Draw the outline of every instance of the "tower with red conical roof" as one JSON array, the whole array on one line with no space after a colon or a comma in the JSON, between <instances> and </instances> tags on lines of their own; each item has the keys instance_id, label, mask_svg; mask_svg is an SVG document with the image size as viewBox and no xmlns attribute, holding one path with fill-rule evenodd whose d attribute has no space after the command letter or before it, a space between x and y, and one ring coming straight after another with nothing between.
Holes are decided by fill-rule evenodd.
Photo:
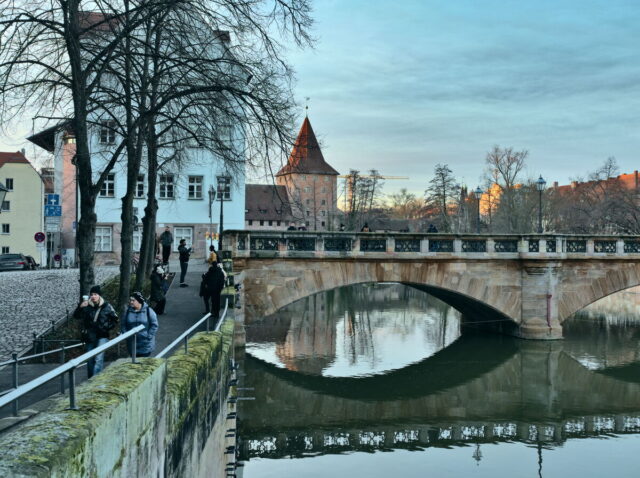
<instances>
[{"instance_id":1,"label":"tower with red conical roof","mask_svg":"<svg viewBox=\"0 0 640 478\"><path fill-rule=\"evenodd\" d=\"M276 184L287 187L292 208L292 212L299 225L305 224L307 229L322 231L336 229L335 225L337 210L337 178L339 173L325 161L318 142L307 116L302 125L287 162L276 175Z\"/></svg>"}]
</instances>

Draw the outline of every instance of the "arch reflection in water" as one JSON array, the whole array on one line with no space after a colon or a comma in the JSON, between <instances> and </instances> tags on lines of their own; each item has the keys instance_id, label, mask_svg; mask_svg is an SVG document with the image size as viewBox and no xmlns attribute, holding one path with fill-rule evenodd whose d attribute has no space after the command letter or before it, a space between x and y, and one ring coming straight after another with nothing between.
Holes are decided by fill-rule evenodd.
<instances>
[{"instance_id":1,"label":"arch reflection in water","mask_svg":"<svg viewBox=\"0 0 640 478\"><path fill-rule=\"evenodd\" d=\"M277 366L302 373L328 377L365 376L383 373L417 362L432 355L453 343L460 335L461 316L457 311L434 297L413 288L396 283L367 283L335 289L300 300L247 327L247 353Z\"/></svg>"}]
</instances>

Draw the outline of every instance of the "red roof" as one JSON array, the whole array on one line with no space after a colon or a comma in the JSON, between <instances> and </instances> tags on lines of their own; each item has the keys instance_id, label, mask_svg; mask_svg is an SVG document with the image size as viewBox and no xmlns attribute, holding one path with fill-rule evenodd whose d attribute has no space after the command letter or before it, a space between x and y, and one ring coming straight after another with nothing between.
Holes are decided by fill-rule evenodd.
<instances>
[{"instance_id":1,"label":"red roof","mask_svg":"<svg viewBox=\"0 0 640 478\"><path fill-rule=\"evenodd\" d=\"M31 164L22 153L23 152L0 152L0 167L1 167L8 163L20 163Z\"/></svg>"},{"instance_id":2,"label":"red roof","mask_svg":"<svg viewBox=\"0 0 640 478\"><path fill-rule=\"evenodd\" d=\"M280 176L290 174L315 174L336 175L340 174L325 161L313 130L307 116L305 118L287 163L275 176Z\"/></svg>"}]
</instances>

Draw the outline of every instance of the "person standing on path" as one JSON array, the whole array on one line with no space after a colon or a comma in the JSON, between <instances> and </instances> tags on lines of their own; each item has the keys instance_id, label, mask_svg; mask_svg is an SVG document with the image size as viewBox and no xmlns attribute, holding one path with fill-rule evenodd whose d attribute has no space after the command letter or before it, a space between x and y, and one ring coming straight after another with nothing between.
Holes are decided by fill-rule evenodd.
<instances>
[{"instance_id":1,"label":"person standing on path","mask_svg":"<svg viewBox=\"0 0 640 478\"><path fill-rule=\"evenodd\" d=\"M188 263L190 255L192 248L186 248L186 239L181 239L178 247L180 266L181 271L180 278L180 287L186 287L189 285L184 282L188 267Z\"/></svg>"},{"instance_id":2,"label":"person standing on path","mask_svg":"<svg viewBox=\"0 0 640 478\"><path fill-rule=\"evenodd\" d=\"M205 306L205 313L211 313L214 318L218 318L219 316L221 293L224 287L226 277L221 264L216 264L214 263L203 276L200 290L200 294L203 298Z\"/></svg>"},{"instance_id":3,"label":"person standing on path","mask_svg":"<svg viewBox=\"0 0 640 478\"><path fill-rule=\"evenodd\" d=\"M151 284L150 305L157 315L163 315L166 304L166 299L164 287L165 282L164 271L163 267L159 264L154 267L150 277Z\"/></svg>"},{"instance_id":4,"label":"person standing on path","mask_svg":"<svg viewBox=\"0 0 640 478\"><path fill-rule=\"evenodd\" d=\"M101 290L99 285L95 285L90 290L90 296L83 296L83 300L78 306L74 312L73 316L78 319L82 319L82 339L86 345L86 351L88 352L106 343L109 339L110 331L117 326L118 317L113 307L101 297ZM87 362L88 379L99 373L104 369L104 353L101 353L96 356Z\"/></svg>"},{"instance_id":5,"label":"person standing on path","mask_svg":"<svg viewBox=\"0 0 640 478\"><path fill-rule=\"evenodd\" d=\"M160 239L160 243L162 247L162 260L163 264L167 264L171 253L171 246L173 242L173 237L170 230L170 226L166 226L165 231L161 234Z\"/></svg>"},{"instance_id":6,"label":"person standing on path","mask_svg":"<svg viewBox=\"0 0 640 478\"><path fill-rule=\"evenodd\" d=\"M149 357L155 348L155 338L158 327L158 322L156 313L146 304L143 295L139 292L135 292L130 296L129 306L121 324L121 333L124 333L140 325L144 325L145 329L137 333L135 337L135 348L136 356L141 357ZM133 336L127 340L127 346L130 356L133 351Z\"/></svg>"}]
</instances>

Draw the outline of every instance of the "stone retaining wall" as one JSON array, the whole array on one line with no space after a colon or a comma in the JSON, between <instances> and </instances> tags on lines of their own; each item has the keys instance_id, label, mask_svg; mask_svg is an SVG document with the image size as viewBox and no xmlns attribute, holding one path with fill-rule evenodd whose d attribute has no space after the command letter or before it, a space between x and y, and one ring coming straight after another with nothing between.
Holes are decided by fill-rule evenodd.
<instances>
[{"instance_id":1,"label":"stone retaining wall","mask_svg":"<svg viewBox=\"0 0 640 478\"><path fill-rule=\"evenodd\" d=\"M188 354L181 350L167 360L154 358L140 359L138 364L120 361L77 388L78 410L68 410L68 397L51 398L45 411L0 436L0 477L66 477L225 476L225 440L228 388L229 360L233 353L233 320L226 320L220 332L196 334L190 341Z\"/></svg>"}]
</instances>

